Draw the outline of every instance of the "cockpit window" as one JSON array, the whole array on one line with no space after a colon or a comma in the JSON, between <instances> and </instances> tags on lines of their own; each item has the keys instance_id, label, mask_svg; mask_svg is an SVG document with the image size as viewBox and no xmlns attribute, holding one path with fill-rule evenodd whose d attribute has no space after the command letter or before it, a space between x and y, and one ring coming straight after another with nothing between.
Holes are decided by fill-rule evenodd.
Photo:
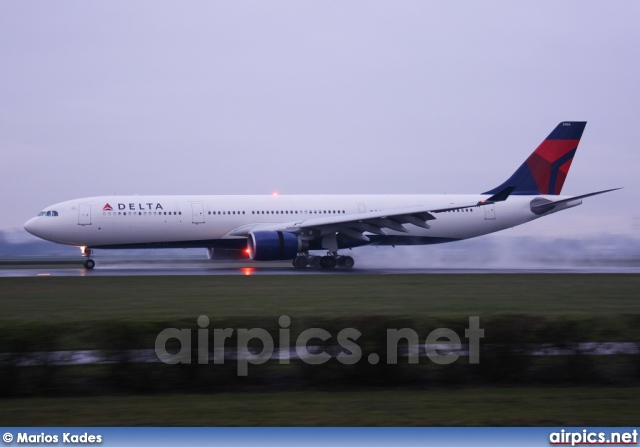
<instances>
[{"instance_id":1,"label":"cockpit window","mask_svg":"<svg viewBox=\"0 0 640 447\"><path fill-rule=\"evenodd\" d=\"M47 211L46 214L46 216L51 216L51 211Z\"/></svg>"},{"instance_id":2,"label":"cockpit window","mask_svg":"<svg viewBox=\"0 0 640 447\"><path fill-rule=\"evenodd\" d=\"M39 213L38 216L44 216L45 214L45 212L43 211Z\"/></svg>"},{"instance_id":3,"label":"cockpit window","mask_svg":"<svg viewBox=\"0 0 640 447\"><path fill-rule=\"evenodd\" d=\"M50 215L54 216L58 216L58 212L57 211L53 211L51 212L52 214Z\"/></svg>"}]
</instances>

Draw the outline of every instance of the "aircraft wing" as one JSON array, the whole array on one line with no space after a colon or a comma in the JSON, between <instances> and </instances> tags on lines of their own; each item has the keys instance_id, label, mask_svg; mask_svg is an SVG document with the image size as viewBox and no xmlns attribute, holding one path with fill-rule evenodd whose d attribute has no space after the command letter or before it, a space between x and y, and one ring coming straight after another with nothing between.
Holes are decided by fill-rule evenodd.
<instances>
[{"instance_id":1,"label":"aircraft wing","mask_svg":"<svg viewBox=\"0 0 640 447\"><path fill-rule=\"evenodd\" d=\"M481 206L480 201L453 207L433 208L419 206L372 212L322 217L313 217L308 219L288 222L269 224L252 224L237 228L228 234L228 236L245 237L251 232L260 231L284 231L298 234L302 239L311 240L334 234L343 235L356 240L370 241L363 233L367 232L380 235L388 235L387 230L392 230L405 233L409 231L403 225L412 224L426 229L430 228L428 221L436 219L435 214L447 211Z\"/></svg>"},{"instance_id":2,"label":"aircraft wing","mask_svg":"<svg viewBox=\"0 0 640 447\"><path fill-rule=\"evenodd\" d=\"M388 229L404 233L409 232L403 225L410 224L429 230L428 220L436 220L435 214L454 210L487 205L506 200L514 189L514 186L507 186L490 197L477 202L450 207L432 208L420 206L354 214L322 217L313 217L305 220L271 224L250 224L232 230L225 236L238 237L247 237L251 232L260 231L285 231L299 235L304 240L311 240L330 235L341 235L354 239L368 242L369 238L363 234L366 232L386 236Z\"/></svg>"},{"instance_id":3,"label":"aircraft wing","mask_svg":"<svg viewBox=\"0 0 640 447\"><path fill-rule=\"evenodd\" d=\"M477 202L448 207L432 208L420 206L403 208L381 211L319 218L315 218L295 223L282 229L282 230L298 234L304 239L310 240L333 234L341 235L354 239L368 242L369 238L363 234L367 232L384 236L390 230L405 233L409 232L404 225L411 224L426 229L430 228L428 221L437 219L434 214L455 210L487 205L507 199L515 187L508 186L489 198Z\"/></svg>"},{"instance_id":4,"label":"aircraft wing","mask_svg":"<svg viewBox=\"0 0 640 447\"><path fill-rule=\"evenodd\" d=\"M352 239L368 242L369 238L363 234L367 232L379 235L387 235L389 230L405 233L409 231L404 225L411 224L426 229L430 228L428 221L437 219L434 214L447 211L478 206L478 203L470 203L453 207L439 208L431 208L419 206L402 208L390 210L335 216L314 218L292 223L282 227L281 230L297 234L304 239L310 240L319 238L332 234L342 235Z\"/></svg>"}]
</instances>

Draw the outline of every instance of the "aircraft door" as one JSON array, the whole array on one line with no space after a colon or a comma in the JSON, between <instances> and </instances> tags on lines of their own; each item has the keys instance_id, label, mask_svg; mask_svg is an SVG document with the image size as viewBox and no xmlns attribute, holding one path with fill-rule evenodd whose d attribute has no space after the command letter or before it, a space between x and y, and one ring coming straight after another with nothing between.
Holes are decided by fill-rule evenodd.
<instances>
[{"instance_id":1,"label":"aircraft door","mask_svg":"<svg viewBox=\"0 0 640 447\"><path fill-rule=\"evenodd\" d=\"M366 211L366 207L364 203L358 203L358 209L359 213L365 213Z\"/></svg>"},{"instance_id":2,"label":"aircraft door","mask_svg":"<svg viewBox=\"0 0 640 447\"><path fill-rule=\"evenodd\" d=\"M495 206L492 202L491 204L485 205L483 207L485 211L485 220L494 220L496 219L495 212Z\"/></svg>"},{"instance_id":3,"label":"aircraft door","mask_svg":"<svg viewBox=\"0 0 640 447\"><path fill-rule=\"evenodd\" d=\"M78 214L78 225L90 225L92 224L91 219L91 204L81 204L79 205Z\"/></svg>"},{"instance_id":4,"label":"aircraft door","mask_svg":"<svg viewBox=\"0 0 640 447\"><path fill-rule=\"evenodd\" d=\"M191 204L192 208L192 223L194 224L198 224L205 223L204 212L204 207L202 203L193 203Z\"/></svg>"}]
</instances>

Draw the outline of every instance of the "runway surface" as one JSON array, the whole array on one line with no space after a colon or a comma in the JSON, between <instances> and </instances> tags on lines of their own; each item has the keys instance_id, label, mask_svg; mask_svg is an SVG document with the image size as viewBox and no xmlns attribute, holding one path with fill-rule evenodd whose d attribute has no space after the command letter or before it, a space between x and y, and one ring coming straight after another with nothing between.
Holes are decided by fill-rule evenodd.
<instances>
[{"instance_id":1,"label":"runway surface","mask_svg":"<svg viewBox=\"0 0 640 447\"><path fill-rule=\"evenodd\" d=\"M147 264L125 262L121 263L109 261L101 263L92 270L87 270L80 266L76 267L60 266L22 266L9 268L5 266L0 269L0 277L23 277L46 276L74 277L117 276L169 276L242 275L246 276L257 275L358 275L403 274L550 274L579 273L620 273L635 274L640 273L640 267L597 267L543 268L429 268L357 267L350 270L336 268L331 270L311 269L297 270L285 263L265 266L263 262L258 267L249 263L181 263L173 264L169 263Z\"/></svg>"},{"instance_id":2,"label":"runway surface","mask_svg":"<svg viewBox=\"0 0 640 447\"><path fill-rule=\"evenodd\" d=\"M531 356L543 356L610 355L634 355L639 353L640 345L634 342L585 342L581 343L572 343L564 347L560 347L555 344L539 344L528 345L524 351L524 355ZM73 365L115 363L110 354L100 350L71 350L67 351L49 351L25 353L19 358L15 364L20 367L26 367L42 365ZM277 360L284 358L293 360L314 357L313 349L321 349L335 357L341 353L343 348L337 345L320 347L315 345L310 353L307 349L300 351L297 347L286 349L278 349L270 355L270 360ZM439 351L441 355L452 353L458 356L469 357L469 348L467 344L462 345L459 349L452 349L446 344L424 344L420 345L413 345L409 347L409 351L416 354L420 357L427 357L426 348ZM132 349L125 351L126 357L133 363L158 363L162 362L161 355L154 349ZM236 349L226 346L224 360L243 359L250 362L256 356L247 349ZM208 358L211 362L216 360L215 355L210 354ZM400 357L408 358L409 352L400 353Z\"/></svg>"}]
</instances>

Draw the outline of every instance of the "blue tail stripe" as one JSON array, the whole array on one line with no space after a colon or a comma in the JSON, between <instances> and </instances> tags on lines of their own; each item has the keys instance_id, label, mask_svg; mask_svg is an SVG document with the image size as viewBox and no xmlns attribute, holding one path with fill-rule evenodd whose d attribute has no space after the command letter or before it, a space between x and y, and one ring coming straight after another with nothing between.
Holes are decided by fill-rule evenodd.
<instances>
[{"instance_id":1,"label":"blue tail stripe","mask_svg":"<svg viewBox=\"0 0 640 447\"><path fill-rule=\"evenodd\" d=\"M512 193L512 195L531 195L540 194L540 192L529 167L525 161L520 167L510 178L499 186L481 194L495 194L507 187L511 185L516 186L516 188Z\"/></svg>"},{"instance_id":2,"label":"blue tail stripe","mask_svg":"<svg viewBox=\"0 0 640 447\"><path fill-rule=\"evenodd\" d=\"M573 158L576 152L577 148L575 148L551 164L551 171L549 183L549 189L547 193L551 195L555 194L556 185L557 177L560 167Z\"/></svg>"}]
</instances>

